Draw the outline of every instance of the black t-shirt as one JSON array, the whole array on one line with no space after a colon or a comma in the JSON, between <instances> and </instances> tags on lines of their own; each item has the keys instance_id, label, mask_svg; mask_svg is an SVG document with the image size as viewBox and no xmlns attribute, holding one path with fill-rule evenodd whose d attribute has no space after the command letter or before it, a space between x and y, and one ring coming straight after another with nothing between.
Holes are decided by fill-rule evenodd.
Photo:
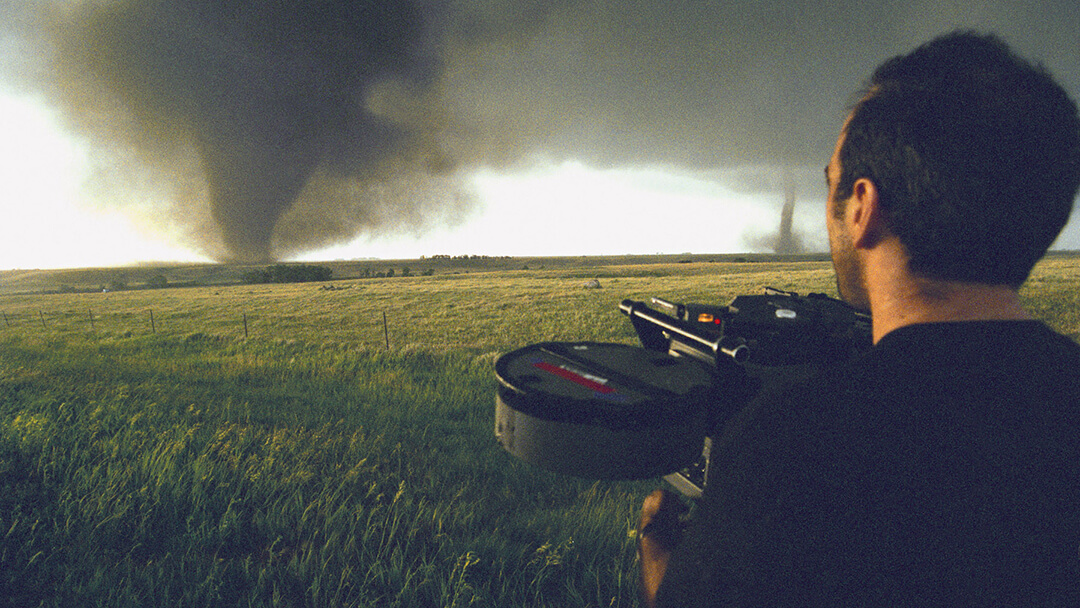
<instances>
[{"instance_id":1,"label":"black t-shirt","mask_svg":"<svg viewBox=\"0 0 1080 608\"><path fill-rule=\"evenodd\" d=\"M1037 322L967 322L908 326L887 334L868 354L850 364L832 369L766 403L758 403L750 422L716 453L709 485L682 544L675 551L658 598L661 606L880 606L901 607L1080 606L1080 346Z\"/></svg>"}]
</instances>

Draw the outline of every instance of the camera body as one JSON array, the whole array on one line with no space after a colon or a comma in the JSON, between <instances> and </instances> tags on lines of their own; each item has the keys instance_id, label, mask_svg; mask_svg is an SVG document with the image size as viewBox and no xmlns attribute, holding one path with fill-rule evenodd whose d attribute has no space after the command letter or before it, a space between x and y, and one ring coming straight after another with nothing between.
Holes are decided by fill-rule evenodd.
<instances>
[{"instance_id":1,"label":"camera body","mask_svg":"<svg viewBox=\"0 0 1080 608\"><path fill-rule=\"evenodd\" d=\"M843 302L818 293L806 296L766 287L764 294L739 296L726 306L673 303L654 297L651 305L625 299L619 306L636 330L642 347L599 343L541 343L508 353L497 359L496 436L507 451L529 462L557 472L597 479L641 479L662 476L685 496L699 496L708 482L711 446L727 425L747 415L755 398L811 375L823 366L848 360L872 347L870 317Z\"/></svg>"}]
</instances>

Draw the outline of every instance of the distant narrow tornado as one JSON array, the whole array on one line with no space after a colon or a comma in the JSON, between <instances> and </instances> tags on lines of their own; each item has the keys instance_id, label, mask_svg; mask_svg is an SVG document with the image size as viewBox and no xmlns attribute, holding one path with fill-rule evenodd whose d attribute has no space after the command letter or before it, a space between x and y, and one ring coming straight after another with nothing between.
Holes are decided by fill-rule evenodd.
<instances>
[{"instance_id":1,"label":"distant narrow tornado","mask_svg":"<svg viewBox=\"0 0 1080 608\"><path fill-rule=\"evenodd\" d=\"M795 190L794 181L789 170L785 177L785 198L781 213L781 219L774 249L775 253L783 255L801 253L802 249L800 240L795 235L793 231L793 218L795 202Z\"/></svg>"}]
</instances>

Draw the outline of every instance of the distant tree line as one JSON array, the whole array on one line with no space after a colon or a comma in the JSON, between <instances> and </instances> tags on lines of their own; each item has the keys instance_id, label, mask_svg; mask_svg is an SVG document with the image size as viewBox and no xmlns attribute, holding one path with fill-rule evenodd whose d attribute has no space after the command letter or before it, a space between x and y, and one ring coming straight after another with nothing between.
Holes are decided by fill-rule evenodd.
<instances>
[{"instance_id":1,"label":"distant tree line","mask_svg":"<svg viewBox=\"0 0 1080 608\"><path fill-rule=\"evenodd\" d=\"M264 270L251 271L243 275L243 282L250 284L275 283L287 283L321 281L331 280L332 274L332 269L328 267L309 265L295 265L279 264L268 267Z\"/></svg>"},{"instance_id":2,"label":"distant tree line","mask_svg":"<svg viewBox=\"0 0 1080 608\"><path fill-rule=\"evenodd\" d=\"M452 256L445 254L436 254L428 257L422 256L419 259L450 260L502 260L511 259L513 256L499 256L477 255L467 255L469 254Z\"/></svg>"},{"instance_id":3,"label":"distant tree line","mask_svg":"<svg viewBox=\"0 0 1080 608\"><path fill-rule=\"evenodd\" d=\"M392 278L396 276L407 277L415 276L413 271L410 267L406 266L402 268L400 275L397 275L395 270L391 268L385 271L377 271L370 268L364 268L360 274L361 278ZM434 269L430 268L419 273L419 276L432 276L434 273Z\"/></svg>"}]
</instances>

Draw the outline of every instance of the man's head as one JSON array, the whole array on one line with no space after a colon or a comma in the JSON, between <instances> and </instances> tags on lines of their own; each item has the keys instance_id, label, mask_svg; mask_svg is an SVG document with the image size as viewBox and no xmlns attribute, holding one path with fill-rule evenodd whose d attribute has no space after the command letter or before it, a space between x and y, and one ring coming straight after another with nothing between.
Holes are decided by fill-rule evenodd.
<instances>
[{"instance_id":1,"label":"man's head","mask_svg":"<svg viewBox=\"0 0 1080 608\"><path fill-rule=\"evenodd\" d=\"M868 179L876 188L889 230L904 246L912 273L931 279L1019 287L1065 225L1080 183L1080 122L1075 104L1044 70L1014 55L1004 43L992 36L956 32L934 40L908 54L887 60L872 74L867 92L846 121L834 159L839 166L830 191L830 213L840 214L858 179Z\"/></svg>"}]
</instances>

